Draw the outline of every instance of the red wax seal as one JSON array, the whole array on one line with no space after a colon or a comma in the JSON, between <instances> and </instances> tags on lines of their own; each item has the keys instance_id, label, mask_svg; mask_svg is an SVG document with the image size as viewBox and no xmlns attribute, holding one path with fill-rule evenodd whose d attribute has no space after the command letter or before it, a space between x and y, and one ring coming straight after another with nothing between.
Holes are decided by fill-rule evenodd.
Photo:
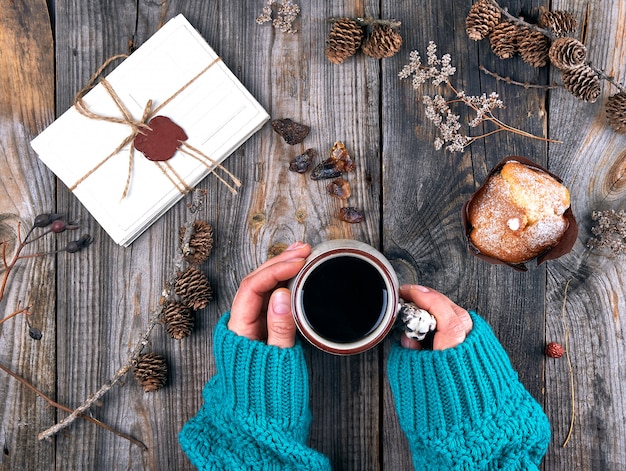
<instances>
[{"instance_id":1,"label":"red wax seal","mask_svg":"<svg viewBox=\"0 0 626 471\"><path fill-rule=\"evenodd\" d=\"M134 147L138 150L143 153L146 158L152 161L166 161L173 157L182 144L188 137L183 129L172 121L170 118L163 116L156 116L148 122L149 129L142 129L140 133L134 138Z\"/></svg>"}]
</instances>

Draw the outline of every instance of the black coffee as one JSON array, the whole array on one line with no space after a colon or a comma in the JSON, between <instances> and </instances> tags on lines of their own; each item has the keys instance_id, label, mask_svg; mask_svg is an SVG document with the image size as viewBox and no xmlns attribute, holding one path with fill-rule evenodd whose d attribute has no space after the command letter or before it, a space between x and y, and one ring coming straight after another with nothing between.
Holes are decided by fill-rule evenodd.
<instances>
[{"instance_id":1,"label":"black coffee","mask_svg":"<svg viewBox=\"0 0 626 471\"><path fill-rule=\"evenodd\" d=\"M362 259L347 255L329 259L318 266L305 281L302 291L302 301L305 316L315 332L326 339L340 343L349 343L360 339L373 331L382 321L387 302L387 289L382 277L378 270Z\"/></svg>"}]
</instances>

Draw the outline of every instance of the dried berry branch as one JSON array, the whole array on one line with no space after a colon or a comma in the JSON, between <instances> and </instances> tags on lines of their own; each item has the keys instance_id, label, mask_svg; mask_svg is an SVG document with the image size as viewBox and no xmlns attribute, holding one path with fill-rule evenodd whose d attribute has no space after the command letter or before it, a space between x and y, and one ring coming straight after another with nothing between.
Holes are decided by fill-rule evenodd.
<instances>
[{"instance_id":1,"label":"dried berry branch","mask_svg":"<svg viewBox=\"0 0 626 471\"><path fill-rule=\"evenodd\" d=\"M192 202L188 206L191 216L185 223L181 229L183 233L182 244L183 250L179 250L173 261L174 268L172 273L166 282L159 305L150 315L148 325L122 367L118 369L113 377L105 382L97 391L90 396L68 416L56 424L38 434L38 439L42 440L50 438L80 417L98 401L133 368L148 343L154 327L162 321L163 313L169 299L173 296L172 289L175 285L179 274L182 270L185 263L185 248L189 250L191 234L195 221L194 214L202 208L201 197L207 193L201 190L194 190Z\"/></svg>"},{"instance_id":2,"label":"dried berry branch","mask_svg":"<svg viewBox=\"0 0 626 471\"><path fill-rule=\"evenodd\" d=\"M412 77L412 85L415 90L419 90L422 85L431 80L433 85L437 86L444 84L457 97L449 100L438 94L433 97L429 96L422 96L423 102L426 106L426 116L437 128L440 132L441 137L437 137L434 142L435 149L439 150L447 144L446 149L452 152L460 151L477 140L499 132L509 132L533 139L537 139L546 142L560 143L560 141L540 137L508 125L497 118L493 113L495 109L505 107L497 93L493 92L489 95L469 96L462 90L457 90L451 83L449 79L456 72L456 68L451 65L451 58L449 54L445 54L440 58L436 55L437 47L434 42L430 41L427 50L427 64L423 64L418 51L412 51L409 56L411 61L398 73L401 79ZM461 126L459 115L452 112L450 106L456 103L462 103L474 111L476 115L468 124L470 128L474 128L485 122L489 122L496 126L496 129L477 136L469 136L460 133Z\"/></svg>"},{"instance_id":3,"label":"dried berry branch","mask_svg":"<svg viewBox=\"0 0 626 471\"><path fill-rule=\"evenodd\" d=\"M27 388L35 393L53 407L66 412L73 412L70 408L58 403L46 395L35 387L28 381L24 378L1 364L0 365L0 369L15 379ZM81 415L80 418L95 424L123 438L128 440L133 444L147 451L146 445L142 442L129 435L114 429L101 421L90 416Z\"/></svg>"}]
</instances>

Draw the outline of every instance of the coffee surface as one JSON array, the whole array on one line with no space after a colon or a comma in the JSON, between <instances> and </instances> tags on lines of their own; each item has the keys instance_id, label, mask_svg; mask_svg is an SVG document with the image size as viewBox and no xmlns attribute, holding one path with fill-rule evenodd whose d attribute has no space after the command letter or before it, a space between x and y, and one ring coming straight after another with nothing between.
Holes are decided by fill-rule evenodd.
<instances>
[{"instance_id":1,"label":"coffee surface","mask_svg":"<svg viewBox=\"0 0 626 471\"><path fill-rule=\"evenodd\" d=\"M339 256L325 261L313 270L303 285L302 299L305 316L315 332L326 339L340 343L347 343L359 340L373 331L382 321L388 297L386 286L380 272L374 267L362 259L352 256Z\"/></svg>"}]
</instances>

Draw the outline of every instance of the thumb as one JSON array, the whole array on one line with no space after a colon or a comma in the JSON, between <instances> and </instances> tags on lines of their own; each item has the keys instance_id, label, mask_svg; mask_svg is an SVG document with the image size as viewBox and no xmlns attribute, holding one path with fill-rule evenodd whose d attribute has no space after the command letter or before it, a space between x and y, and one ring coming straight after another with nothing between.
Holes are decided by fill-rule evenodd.
<instances>
[{"instance_id":1,"label":"thumb","mask_svg":"<svg viewBox=\"0 0 626 471\"><path fill-rule=\"evenodd\" d=\"M295 343L296 327L292 314L291 307L291 295L289 290L285 288L281 288L274 291L270 298L267 316L267 332L268 330L267 344L283 348L293 347Z\"/></svg>"}]
</instances>

